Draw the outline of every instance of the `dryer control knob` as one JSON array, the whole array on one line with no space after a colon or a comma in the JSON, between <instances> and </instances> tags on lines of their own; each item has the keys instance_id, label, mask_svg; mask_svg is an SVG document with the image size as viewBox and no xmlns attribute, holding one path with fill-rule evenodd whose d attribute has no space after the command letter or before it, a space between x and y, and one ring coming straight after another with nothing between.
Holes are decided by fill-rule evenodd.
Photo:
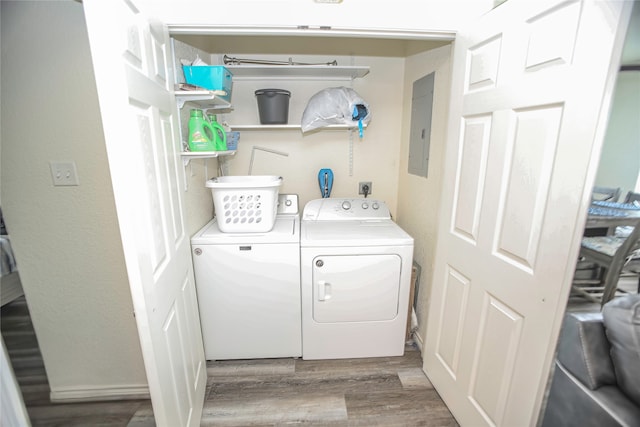
<instances>
[{"instance_id":1,"label":"dryer control knob","mask_svg":"<svg viewBox=\"0 0 640 427\"><path fill-rule=\"evenodd\" d=\"M288 198L285 202L286 207L287 206L291 206L292 205L292 201L289 199Z\"/></svg>"},{"instance_id":2,"label":"dryer control knob","mask_svg":"<svg viewBox=\"0 0 640 427\"><path fill-rule=\"evenodd\" d=\"M349 210L351 207L351 203L348 201L343 201L341 206L343 210Z\"/></svg>"},{"instance_id":3,"label":"dryer control knob","mask_svg":"<svg viewBox=\"0 0 640 427\"><path fill-rule=\"evenodd\" d=\"M365 210L369 208L369 206L367 202L363 202L362 205L362 209L366 209Z\"/></svg>"},{"instance_id":4,"label":"dryer control knob","mask_svg":"<svg viewBox=\"0 0 640 427\"><path fill-rule=\"evenodd\" d=\"M372 208L375 210L379 209L379 204L376 202L375 201L372 205Z\"/></svg>"},{"instance_id":5,"label":"dryer control knob","mask_svg":"<svg viewBox=\"0 0 640 427\"><path fill-rule=\"evenodd\" d=\"M198 248L197 247L194 251L195 255L199 255L198 256L202 254L202 249Z\"/></svg>"}]
</instances>

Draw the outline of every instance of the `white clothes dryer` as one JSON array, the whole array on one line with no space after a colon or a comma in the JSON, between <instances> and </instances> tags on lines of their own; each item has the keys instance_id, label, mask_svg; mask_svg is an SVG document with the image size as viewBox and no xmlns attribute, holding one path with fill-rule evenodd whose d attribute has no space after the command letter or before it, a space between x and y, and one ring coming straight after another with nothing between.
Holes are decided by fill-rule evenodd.
<instances>
[{"instance_id":1,"label":"white clothes dryer","mask_svg":"<svg viewBox=\"0 0 640 427\"><path fill-rule=\"evenodd\" d=\"M392 220L387 205L380 200L325 198L311 201L305 206L301 222L301 274L303 359L321 359L399 356L404 355L405 336L413 252L413 238Z\"/></svg>"},{"instance_id":2,"label":"white clothes dryer","mask_svg":"<svg viewBox=\"0 0 640 427\"><path fill-rule=\"evenodd\" d=\"M222 233L214 219L194 235L191 241L198 302L206 360L294 357L301 357L301 317L298 196L291 194L280 194L275 224L271 231L263 233Z\"/></svg>"}]
</instances>

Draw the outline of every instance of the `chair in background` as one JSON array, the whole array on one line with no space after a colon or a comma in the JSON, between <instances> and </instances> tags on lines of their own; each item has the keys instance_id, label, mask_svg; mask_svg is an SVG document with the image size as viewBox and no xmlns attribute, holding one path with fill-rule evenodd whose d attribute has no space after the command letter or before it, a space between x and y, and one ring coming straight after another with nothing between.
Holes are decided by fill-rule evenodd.
<instances>
[{"instance_id":1,"label":"chair in background","mask_svg":"<svg viewBox=\"0 0 640 427\"><path fill-rule=\"evenodd\" d=\"M637 250L628 256L624 266L623 267L622 275L631 276L636 276L638 280L637 292L640 293L640 250ZM625 197L624 203L634 203L640 205L640 193L629 191Z\"/></svg>"},{"instance_id":2,"label":"chair in background","mask_svg":"<svg viewBox=\"0 0 640 427\"><path fill-rule=\"evenodd\" d=\"M605 187L601 187L595 186L592 191L591 201L604 202L611 202L613 203L618 202L621 192L620 188ZM591 228L585 230L585 236L603 236L609 234L611 230L605 227L599 228Z\"/></svg>"},{"instance_id":3,"label":"chair in background","mask_svg":"<svg viewBox=\"0 0 640 427\"><path fill-rule=\"evenodd\" d=\"M640 203L640 193L636 193L631 191L629 191L625 197L624 202L625 203L632 203L636 202Z\"/></svg>"},{"instance_id":4,"label":"chair in background","mask_svg":"<svg viewBox=\"0 0 640 427\"><path fill-rule=\"evenodd\" d=\"M636 209L640 209L640 193L636 193L631 191L629 191L625 197L625 198L621 205L631 205L636 207ZM616 235L624 237L630 233L633 227L624 225L615 227L613 231Z\"/></svg>"},{"instance_id":5,"label":"chair in background","mask_svg":"<svg viewBox=\"0 0 640 427\"><path fill-rule=\"evenodd\" d=\"M621 275L629 277L637 276L638 281L637 292L640 293L640 254L636 252L635 254L629 257L627 261L623 267Z\"/></svg>"},{"instance_id":6,"label":"chair in background","mask_svg":"<svg viewBox=\"0 0 640 427\"><path fill-rule=\"evenodd\" d=\"M581 260L593 263L603 269L601 277L593 281L574 280L572 290L577 294L595 302L600 302L601 306L613 298L618 290L618 282L624 269L630 266L629 259L640 249L640 220L635 223L629 234L624 236L619 235L583 237L581 245L580 256ZM640 261L638 265L640 271Z\"/></svg>"},{"instance_id":7,"label":"chair in background","mask_svg":"<svg viewBox=\"0 0 640 427\"><path fill-rule=\"evenodd\" d=\"M597 186L593 188L592 195L592 201L604 201L617 202L620 196L621 192L621 188L603 187L599 187Z\"/></svg>"}]
</instances>

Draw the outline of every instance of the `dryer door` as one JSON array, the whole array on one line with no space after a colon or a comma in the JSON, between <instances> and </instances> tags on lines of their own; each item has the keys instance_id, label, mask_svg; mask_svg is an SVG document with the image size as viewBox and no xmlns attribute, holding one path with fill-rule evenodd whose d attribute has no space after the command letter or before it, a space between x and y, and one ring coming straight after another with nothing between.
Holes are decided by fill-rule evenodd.
<instances>
[{"instance_id":1,"label":"dryer door","mask_svg":"<svg viewBox=\"0 0 640 427\"><path fill-rule=\"evenodd\" d=\"M401 257L395 254L368 254L366 255L325 255L315 257L313 261L313 319L320 323L383 321L394 319L398 314L398 307L400 287Z\"/></svg>"}]
</instances>

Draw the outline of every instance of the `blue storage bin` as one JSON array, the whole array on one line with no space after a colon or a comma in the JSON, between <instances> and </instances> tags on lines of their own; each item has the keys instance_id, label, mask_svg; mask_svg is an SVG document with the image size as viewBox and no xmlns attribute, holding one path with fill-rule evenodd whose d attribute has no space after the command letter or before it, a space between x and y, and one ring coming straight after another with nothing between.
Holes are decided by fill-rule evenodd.
<instances>
[{"instance_id":1,"label":"blue storage bin","mask_svg":"<svg viewBox=\"0 0 640 427\"><path fill-rule=\"evenodd\" d=\"M230 131L225 133L227 137L226 140L228 150L237 150L240 137L240 132L238 131Z\"/></svg>"},{"instance_id":2,"label":"blue storage bin","mask_svg":"<svg viewBox=\"0 0 640 427\"><path fill-rule=\"evenodd\" d=\"M210 90L223 90L228 94L220 97L230 102L232 87L232 73L224 66L183 66L183 70L186 82Z\"/></svg>"}]
</instances>

